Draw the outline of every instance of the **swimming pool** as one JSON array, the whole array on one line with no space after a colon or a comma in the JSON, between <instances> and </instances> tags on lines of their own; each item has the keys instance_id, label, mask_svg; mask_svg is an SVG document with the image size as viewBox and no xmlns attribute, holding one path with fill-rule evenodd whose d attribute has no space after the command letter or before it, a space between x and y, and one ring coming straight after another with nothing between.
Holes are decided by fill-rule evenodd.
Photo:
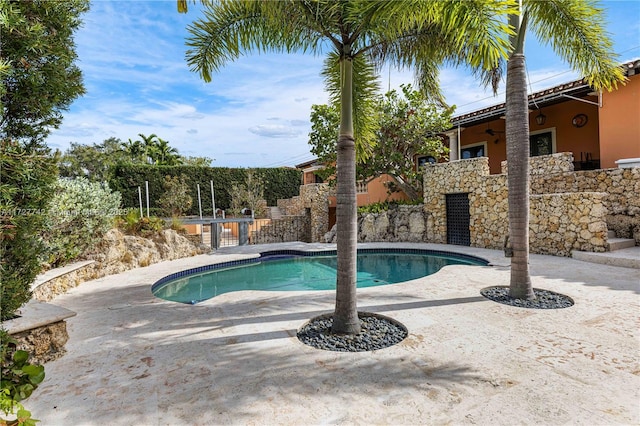
<instances>
[{"instance_id":1,"label":"swimming pool","mask_svg":"<svg viewBox=\"0 0 640 426\"><path fill-rule=\"evenodd\" d=\"M287 250L261 253L261 257L206 266L176 273L163 278L152 286L152 292L155 296L166 300L189 304L193 304L228 292L246 290L288 291L311 290L335 290L337 262L336 251L308 252ZM472 256L438 251L411 249L358 249L357 284L358 288L392 284L407 281L435 273L445 265L488 265L486 260Z\"/></svg>"}]
</instances>

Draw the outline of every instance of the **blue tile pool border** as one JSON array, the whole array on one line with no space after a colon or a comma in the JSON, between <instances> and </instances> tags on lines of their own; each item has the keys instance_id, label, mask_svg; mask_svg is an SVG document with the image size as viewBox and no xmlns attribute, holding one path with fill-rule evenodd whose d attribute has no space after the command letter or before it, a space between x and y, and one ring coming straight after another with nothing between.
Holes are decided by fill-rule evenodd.
<instances>
[{"instance_id":1,"label":"blue tile pool border","mask_svg":"<svg viewBox=\"0 0 640 426\"><path fill-rule=\"evenodd\" d=\"M170 281L189 276L226 268L268 261L300 257L329 256L333 256L337 255L337 250L310 251L292 250L272 250L259 253L259 257L237 260L202 266L181 271L168 275L155 282L150 288L153 293L157 288ZM485 259L476 256L439 250L403 248L371 248L369 249L358 249L356 253L361 254L393 253L400 254L413 254L428 255L446 257L452 257L473 262L478 264L478 266L488 266L490 262Z\"/></svg>"}]
</instances>

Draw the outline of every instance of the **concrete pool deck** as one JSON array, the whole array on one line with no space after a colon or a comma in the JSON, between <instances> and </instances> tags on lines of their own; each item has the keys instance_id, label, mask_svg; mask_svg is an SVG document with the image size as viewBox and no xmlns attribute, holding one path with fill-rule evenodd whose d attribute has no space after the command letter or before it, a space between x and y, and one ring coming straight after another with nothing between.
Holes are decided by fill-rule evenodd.
<instances>
[{"instance_id":1,"label":"concrete pool deck","mask_svg":"<svg viewBox=\"0 0 640 426\"><path fill-rule=\"evenodd\" d=\"M425 248L473 254L490 260L495 266L447 266L434 275L404 283L358 290L358 310L383 314L404 323L410 336L397 346L373 352L343 353L320 351L299 343L295 331L313 316L333 311L334 292L233 292L192 306L156 299L149 290L156 280L179 270L246 257L252 253L280 248L335 248L325 244L288 243L219 249L218 253L165 262L87 282L50 302L78 313L68 320L67 354L45 365L46 379L24 404L43 425L203 425L416 424L545 425L578 424L591 425L640 424L640 270L588 263L567 258L531 255L531 274L534 287L560 292L574 298L575 307L556 310L531 310L502 305L483 298L478 291L487 286L509 284L509 262L500 251L432 244L364 244L360 247L388 247Z\"/></svg>"}]
</instances>

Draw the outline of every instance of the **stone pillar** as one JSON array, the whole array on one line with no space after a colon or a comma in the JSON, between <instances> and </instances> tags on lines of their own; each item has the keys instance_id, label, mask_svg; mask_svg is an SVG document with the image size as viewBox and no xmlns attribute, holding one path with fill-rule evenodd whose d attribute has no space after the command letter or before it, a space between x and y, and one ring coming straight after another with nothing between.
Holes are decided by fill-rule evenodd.
<instances>
[{"instance_id":1,"label":"stone pillar","mask_svg":"<svg viewBox=\"0 0 640 426\"><path fill-rule=\"evenodd\" d=\"M311 242L320 242L324 241L324 235L328 230L328 225L329 205L328 198L330 187L326 184L309 184L301 187L300 196L306 209L309 209L311 229Z\"/></svg>"},{"instance_id":2,"label":"stone pillar","mask_svg":"<svg viewBox=\"0 0 640 426\"><path fill-rule=\"evenodd\" d=\"M449 131L444 134L449 138L449 146L450 150L449 155L450 161L459 160L459 144L458 135L459 127Z\"/></svg>"}]
</instances>

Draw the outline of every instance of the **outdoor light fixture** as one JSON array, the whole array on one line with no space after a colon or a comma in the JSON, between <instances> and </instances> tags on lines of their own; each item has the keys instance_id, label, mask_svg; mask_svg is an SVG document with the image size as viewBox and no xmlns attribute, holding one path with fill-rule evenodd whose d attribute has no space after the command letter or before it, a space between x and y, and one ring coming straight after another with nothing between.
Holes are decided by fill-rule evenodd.
<instances>
[{"instance_id":1,"label":"outdoor light fixture","mask_svg":"<svg viewBox=\"0 0 640 426\"><path fill-rule=\"evenodd\" d=\"M545 124L546 120L546 117L543 113L542 115L541 109L539 109L539 113L535 118L535 120L538 125L542 125Z\"/></svg>"}]
</instances>

